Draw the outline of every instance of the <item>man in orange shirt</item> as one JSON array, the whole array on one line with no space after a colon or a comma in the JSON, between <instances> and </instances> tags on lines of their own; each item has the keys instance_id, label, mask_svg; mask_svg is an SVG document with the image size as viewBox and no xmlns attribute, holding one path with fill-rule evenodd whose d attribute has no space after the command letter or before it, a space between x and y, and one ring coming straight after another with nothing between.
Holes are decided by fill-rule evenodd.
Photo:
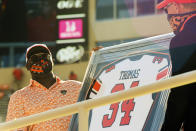
<instances>
[{"instance_id":1,"label":"man in orange shirt","mask_svg":"<svg viewBox=\"0 0 196 131\"><path fill-rule=\"evenodd\" d=\"M43 44L35 44L27 49L26 56L26 67L28 71L30 71L32 78L29 85L20 90L16 91L10 98L9 104L8 106L7 121L12 120L19 118L46 111L52 109L60 107L77 102L77 100L81 87L81 83L73 80L63 81L53 74L53 63L51 53L47 46ZM48 121L43 122L18 129L20 131L66 131L68 128L70 122L71 116L67 116L69 117L64 117Z\"/></svg>"}]
</instances>

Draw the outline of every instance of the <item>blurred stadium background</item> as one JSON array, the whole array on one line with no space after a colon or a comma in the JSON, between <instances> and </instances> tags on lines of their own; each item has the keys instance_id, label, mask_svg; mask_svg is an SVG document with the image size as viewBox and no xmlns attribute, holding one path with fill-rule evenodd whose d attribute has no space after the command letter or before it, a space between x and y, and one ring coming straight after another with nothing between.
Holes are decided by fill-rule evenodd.
<instances>
[{"instance_id":1,"label":"blurred stadium background","mask_svg":"<svg viewBox=\"0 0 196 131\"><path fill-rule=\"evenodd\" d=\"M15 91L29 84L30 73L25 70L25 53L27 47L35 43L44 43L48 45L52 52L55 63L54 71L62 80L67 80L70 72L73 71L77 74L79 81L82 81L89 59L89 53L95 46L103 46L105 47L132 41L143 38L171 32L169 25L163 12L157 11L155 7L161 0L56 0L0 0L0 88L0 93L4 94L0 97L0 122L4 122L7 110L7 105L9 100L9 96ZM73 22L81 27L78 31L81 35L75 36L74 35L75 28L70 28L69 31L63 33L69 33L70 37L64 36L60 37L60 23L61 21L74 26ZM57 53L61 50L64 49L64 53Z\"/></svg>"}]
</instances>

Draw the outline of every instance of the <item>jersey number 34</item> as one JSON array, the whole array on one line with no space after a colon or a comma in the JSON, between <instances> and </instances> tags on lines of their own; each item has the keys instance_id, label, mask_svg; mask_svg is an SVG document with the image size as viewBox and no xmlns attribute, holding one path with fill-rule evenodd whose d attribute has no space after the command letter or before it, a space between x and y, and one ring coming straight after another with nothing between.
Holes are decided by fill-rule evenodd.
<instances>
[{"instance_id":1,"label":"jersey number 34","mask_svg":"<svg viewBox=\"0 0 196 131\"><path fill-rule=\"evenodd\" d=\"M121 107L121 112L124 112L124 116L122 117L120 122L120 126L127 125L129 125L131 118L130 114L134 109L135 104L134 99L129 99L131 100L126 100L122 102ZM112 112L111 114L107 114L103 116L102 124L103 128L111 127L112 125L115 121L119 107L120 102L112 104L111 104L109 109L113 111ZM119 84L116 84L113 88L111 92L112 93L120 91L125 89L125 87L123 83ZM139 81L135 81L131 84L130 88L135 87L139 85ZM109 117L110 115L110 119Z\"/></svg>"}]
</instances>

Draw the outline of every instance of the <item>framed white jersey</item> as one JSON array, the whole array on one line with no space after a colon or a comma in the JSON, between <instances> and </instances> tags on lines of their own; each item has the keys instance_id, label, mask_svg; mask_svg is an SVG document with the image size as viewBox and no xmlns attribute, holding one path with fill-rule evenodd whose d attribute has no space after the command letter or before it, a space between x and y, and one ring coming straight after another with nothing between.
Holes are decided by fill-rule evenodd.
<instances>
[{"instance_id":1,"label":"framed white jersey","mask_svg":"<svg viewBox=\"0 0 196 131\"><path fill-rule=\"evenodd\" d=\"M143 85L149 84L157 81L163 79L170 77L172 67L168 47L169 49L169 43L173 34L166 34L164 35L148 38L134 42L126 43L117 46L109 47L105 48L98 51L93 55L90 62L84 78L82 91L80 95L79 101L97 98L97 97L110 95L113 93L117 92L131 88L138 88ZM162 123L163 122L167 99L169 94L169 90L157 93L149 94L131 99L108 105L96 108L91 111L89 117L89 131L109 131L113 130L120 131L118 130L129 131L158 131ZM78 123L77 122L77 115L73 116L69 130L73 131L77 130Z\"/></svg>"},{"instance_id":2,"label":"framed white jersey","mask_svg":"<svg viewBox=\"0 0 196 131\"><path fill-rule=\"evenodd\" d=\"M167 53L155 52L144 52L144 54L134 56L113 62L102 69L102 70L96 77L96 78L91 85L86 98L90 99L102 96L106 96L119 91L125 90L131 88L137 88L137 86L140 86L154 82L161 79L168 78L170 75L171 68L171 64L169 56ZM92 110L92 115L91 120L90 127L89 131L97 131L104 130L102 131L119 130L131 130L136 131L136 130L140 131L144 129L148 125L147 117L151 117L151 115L156 112L152 112L154 105L158 100L160 93L150 94L132 99L113 104L97 108ZM90 128L92 127L97 127L95 128Z\"/></svg>"}]
</instances>

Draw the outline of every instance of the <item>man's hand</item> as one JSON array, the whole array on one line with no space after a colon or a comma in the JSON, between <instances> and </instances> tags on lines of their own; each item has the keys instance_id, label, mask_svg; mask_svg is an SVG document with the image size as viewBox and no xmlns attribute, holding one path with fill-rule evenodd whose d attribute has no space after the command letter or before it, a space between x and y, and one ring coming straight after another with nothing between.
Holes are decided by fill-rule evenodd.
<instances>
[{"instance_id":1,"label":"man's hand","mask_svg":"<svg viewBox=\"0 0 196 131\"><path fill-rule=\"evenodd\" d=\"M90 55L91 57L92 53L100 49L105 48L102 46L98 46L94 48L93 48L91 52L90 50Z\"/></svg>"}]
</instances>

